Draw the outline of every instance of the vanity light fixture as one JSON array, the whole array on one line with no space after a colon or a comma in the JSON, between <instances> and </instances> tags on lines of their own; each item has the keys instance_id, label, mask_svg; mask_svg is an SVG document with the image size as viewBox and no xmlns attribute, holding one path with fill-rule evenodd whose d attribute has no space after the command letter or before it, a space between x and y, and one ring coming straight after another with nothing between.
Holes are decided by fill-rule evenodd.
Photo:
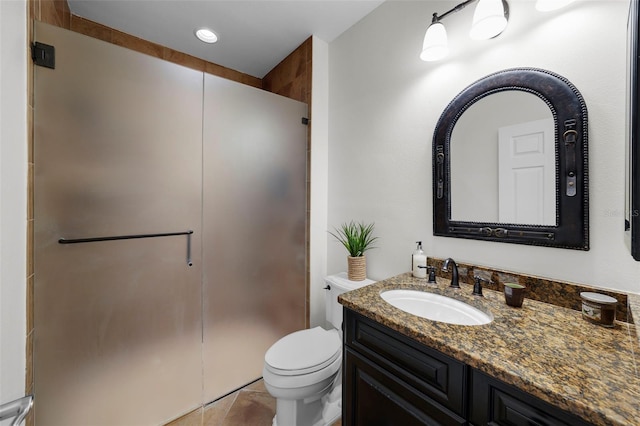
<instances>
[{"instance_id":1,"label":"vanity light fixture","mask_svg":"<svg viewBox=\"0 0 640 426\"><path fill-rule=\"evenodd\" d=\"M447 56L449 51L446 29L440 21L436 19L436 15L434 12L434 20L427 30L425 34L423 45L423 49L419 57L424 61L437 61Z\"/></svg>"},{"instance_id":2,"label":"vanity light fixture","mask_svg":"<svg viewBox=\"0 0 640 426\"><path fill-rule=\"evenodd\" d=\"M471 3L478 2L474 14L472 26L470 32L470 38L477 40L483 40L495 37L502 33L507 26L509 14L509 8L506 0L468 0L459 4L453 8L439 16L436 12L433 15L432 22L426 32L420 57L424 61L436 61L445 57L448 53L448 47L446 30L441 21L447 16L463 9Z\"/></svg>"},{"instance_id":3,"label":"vanity light fixture","mask_svg":"<svg viewBox=\"0 0 640 426\"><path fill-rule=\"evenodd\" d=\"M218 36L211 30L207 28L200 28L194 31L196 37L203 42L211 44L217 42L218 40Z\"/></svg>"},{"instance_id":4,"label":"vanity light fixture","mask_svg":"<svg viewBox=\"0 0 640 426\"><path fill-rule=\"evenodd\" d=\"M544 12L556 10L561 8L569 4L574 2L576 0L537 0L535 7L536 7L536 10Z\"/></svg>"},{"instance_id":5,"label":"vanity light fixture","mask_svg":"<svg viewBox=\"0 0 640 426\"><path fill-rule=\"evenodd\" d=\"M493 38L502 33L507 26L508 22L508 6L505 0L480 0L476 8L474 13L472 26L469 34L472 39L477 40L485 40Z\"/></svg>"}]
</instances>

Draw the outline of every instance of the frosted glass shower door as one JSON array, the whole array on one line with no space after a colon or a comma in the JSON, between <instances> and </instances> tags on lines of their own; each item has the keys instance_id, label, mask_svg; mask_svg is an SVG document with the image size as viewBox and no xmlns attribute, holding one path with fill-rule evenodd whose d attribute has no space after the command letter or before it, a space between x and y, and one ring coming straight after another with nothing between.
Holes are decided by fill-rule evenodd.
<instances>
[{"instance_id":1,"label":"frosted glass shower door","mask_svg":"<svg viewBox=\"0 0 640 426\"><path fill-rule=\"evenodd\" d=\"M56 69L36 67L35 96L35 326L34 355L36 424L46 426L161 425L199 406L202 400L201 347L201 227L202 73L42 23L36 23L36 41L56 46ZM61 244L59 238L72 239L179 232L193 230L192 236L185 235ZM186 263L190 253L193 267Z\"/></svg>"},{"instance_id":2,"label":"frosted glass shower door","mask_svg":"<svg viewBox=\"0 0 640 426\"><path fill-rule=\"evenodd\" d=\"M203 160L203 292L204 298L203 325L204 401L211 401L261 376L264 356L269 346L282 336L305 327L306 144L308 127L300 120L308 115L306 104L257 89L205 74Z\"/></svg>"}]
</instances>

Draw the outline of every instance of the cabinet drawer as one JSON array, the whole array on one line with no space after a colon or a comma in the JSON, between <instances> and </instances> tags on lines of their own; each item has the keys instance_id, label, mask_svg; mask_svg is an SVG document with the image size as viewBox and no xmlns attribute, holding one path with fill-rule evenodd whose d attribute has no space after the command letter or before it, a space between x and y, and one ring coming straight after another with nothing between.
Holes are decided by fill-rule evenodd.
<instances>
[{"instance_id":1,"label":"cabinet drawer","mask_svg":"<svg viewBox=\"0 0 640 426\"><path fill-rule=\"evenodd\" d=\"M532 425L549 426L586 426L590 424L568 412L562 410L501 381L494 379L474 369L472 373L470 422L475 425L506 426L528 426Z\"/></svg>"},{"instance_id":2,"label":"cabinet drawer","mask_svg":"<svg viewBox=\"0 0 640 426\"><path fill-rule=\"evenodd\" d=\"M391 426L395 425L410 426L434 425L449 426L460 426L468 424L463 418L453 413L411 388L385 370L378 367L375 363L353 351L348 346L345 350L345 357L343 377L344 383L344 389L349 389L343 404L344 409L342 421L342 426Z\"/></svg>"},{"instance_id":3,"label":"cabinet drawer","mask_svg":"<svg viewBox=\"0 0 640 426\"><path fill-rule=\"evenodd\" d=\"M466 386L467 368L465 364L412 340L393 330L345 308L344 314L345 324L345 344L374 362L410 386L452 411L463 417L466 415Z\"/></svg>"}]
</instances>

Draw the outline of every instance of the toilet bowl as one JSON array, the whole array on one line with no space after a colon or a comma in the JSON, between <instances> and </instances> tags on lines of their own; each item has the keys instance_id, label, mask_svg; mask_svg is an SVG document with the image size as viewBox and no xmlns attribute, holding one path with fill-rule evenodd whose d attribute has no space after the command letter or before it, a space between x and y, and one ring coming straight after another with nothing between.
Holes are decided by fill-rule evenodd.
<instances>
[{"instance_id":1,"label":"toilet bowl","mask_svg":"<svg viewBox=\"0 0 640 426\"><path fill-rule=\"evenodd\" d=\"M342 318L342 307L336 299L339 294L373 283L373 280L351 281L346 278L346 272L326 277L326 315L328 323L332 328L328 330L319 327L297 331L282 338L272 345L265 355L263 374L264 383L267 390L276 400L276 415L273 421L273 426L327 426L336 421L341 415L341 384L342 340L341 330Z\"/></svg>"}]
</instances>

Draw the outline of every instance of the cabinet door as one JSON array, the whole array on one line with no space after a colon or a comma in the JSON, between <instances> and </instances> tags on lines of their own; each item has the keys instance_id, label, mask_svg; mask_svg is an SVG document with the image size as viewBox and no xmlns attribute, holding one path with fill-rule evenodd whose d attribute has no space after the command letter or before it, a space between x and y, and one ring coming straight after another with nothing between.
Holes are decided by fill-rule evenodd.
<instances>
[{"instance_id":1,"label":"cabinet door","mask_svg":"<svg viewBox=\"0 0 640 426\"><path fill-rule=\"evenodd\" d=\"M500 381L492 378L476 370L472 371L472 390L470 420L472 424L478 425L503 426L528 426L532 425L549 426L585 426L590 424L579 418Z\"/></svg>"},{"instance_id":2,"label":"cabinet door","mask_svg":"<svg viewBox=\"0 0 640 426\"><path fill-rule=\"evenodd\" d=\"M465 364L433 349L412 340L391 329L346 309L345 314L345 321L346 327L345 340L346 344L419 392L449 410L461 416L466 416L466 384L467 376Z\"/></svg>"},{"instance_id":3,"label":"cabinet door","mask_svg":"<svg viewBox=\"0 0 640 426\"><path fill-rule=\"evenodd\" d=\"M445 425L466 425L465 420L450 412L367 359L346 347L343 377L344 382L343 411L342 426L360 426L384 426Z\"/></svg>"}]
</instances>

